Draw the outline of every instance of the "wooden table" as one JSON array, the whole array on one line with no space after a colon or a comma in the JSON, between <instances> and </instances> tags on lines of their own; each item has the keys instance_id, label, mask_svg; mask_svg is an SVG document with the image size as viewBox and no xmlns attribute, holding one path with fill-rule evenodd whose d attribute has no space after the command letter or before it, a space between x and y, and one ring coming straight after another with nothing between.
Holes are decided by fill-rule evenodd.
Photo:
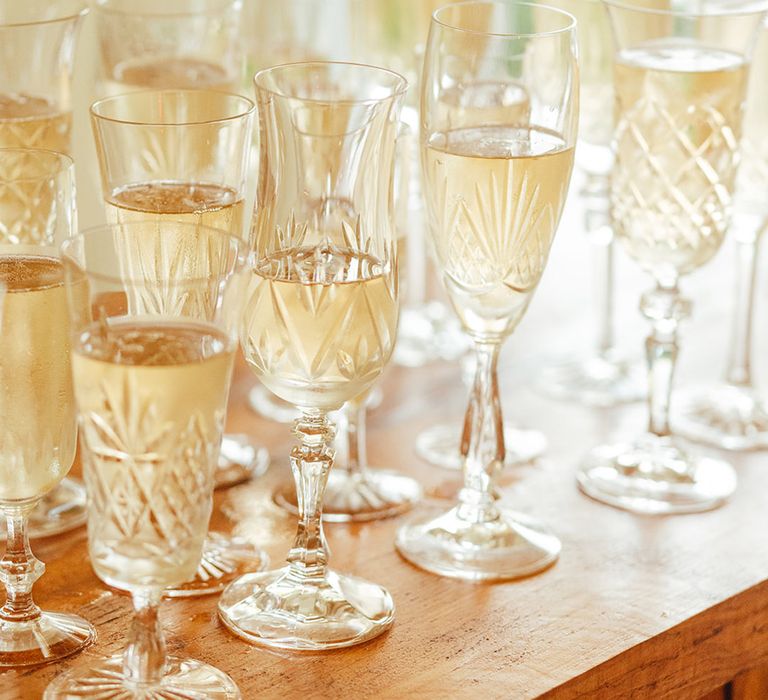
<instances>
[{"instance_id":1,"label":"wooden table","mask_svg":"<svg viewBox=\"0 0 768 700\"><path fill-rule=\"evenodd\" d=\"M355 526L327 525L333 566L384 584L397 604L397 622L390 632L364 646L325 654L282 653L249 646L228 633L216 618L215 597L166 601L162 613L170 652L205 659L229 673L239 684L245 698L666 698L768 698L768 645L768 457L762 454L732 456L740 477L740 489L724 508L705 514L673 517L639 517L592 502L575 490L574 471L580 455L606 437L635 432L644 424L643 405L596 411L543 398L530 389L531 377L546 358L591 344L589 273L576 209L569 209L545 279L527 318L503 354L502 389L508 418L545 431L550 443L545 458L504 475L507 501L548 521L563 539L562 559L549 571L522 581L489 585L463 583L424 573L401 560L391 544L401 518ZM47 609L78 612L97 626L97 644L65 663L0 674L0 698L37 698L57 672L122 650L131 607L127 598L105 589L88 566L85 529L34 543L34 551L49 567L36 589L36 600ZM384 380L384 404L369 417L370 462L412 474L423 482L432 501L456 492L456 475L421 463L412 448L419 430L445 418L459 422L466 397L454 365L440 364L421 370L392 369ZM254 538L279 564L293 536L293 520L271 504L270 492L288 473L289 430L256 418L246 407L246 392L255 380L241 366L231 400L230 430L249 432L269 447L275 460L269 473L258 481L217 494L214 526ZM730 286L730 251L725 251L715 263L691 279L687 288L696 302L696 318L686 325L680 381L715 379L722 371ZM639 352L644 327L635 310L639 290L648 283L629 262L620 260L618 303L623 346Z\"/></svg>"}]
</instances>

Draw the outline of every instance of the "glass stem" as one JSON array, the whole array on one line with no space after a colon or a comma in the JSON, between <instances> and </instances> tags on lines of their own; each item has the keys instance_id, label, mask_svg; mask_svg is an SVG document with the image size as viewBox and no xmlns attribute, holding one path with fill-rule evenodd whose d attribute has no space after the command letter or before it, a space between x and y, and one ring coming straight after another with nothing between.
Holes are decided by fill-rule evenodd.
<instances>
[{"instance_id":1,"label":"glass stem","mask_svg":"<svg viewBox=\"0 0 768 700\"><path fill-rule=\"evenodd\" d=\"M752 240L737 240L737 266L735 282L735 303L729 360L726 372L726 381L733 385L748 388L752 387L751 366L752 324L757 271L756 266L759 237Z\"/></svg>"},{"instance_id":2,"label":"glass stem","mask_svg":"<svg viewBox=\"0 0 768 700\"><path fill-rule=\"evenodd\" d=\"M130 683L137 685L157 685L164 675L166 659L166 647L158 615L158 610L163 590L155 588L141 588L132 592L134 615L128 645L123 655L123 669L125 677Z\"/></svg>"},{"instance_id":3,"label":"glass stem","mask_svg":"<svg viewBox=\"0 0 768 700\"><path fill-rule=\"evenodd\" d=\"M646 341L646 355L649 372L649 432L660 437L671 435L669 416L671 392L678 353L677 333L679 322L690 314L690 303L680 296L676 278L671 284L658 283L655 289L645 293L641 299L640 310L651 324L651 332Z\"/></svg>"},{"instance_id":4,"label":"glass stem","mask_svg":"<svg viewBox=\"0 0 768 700\"><path fill-rule=\"evenodd\" d=\"M321 521L323 497L334 455L330 446L333 440L334 431L325 413L305 411L295 423L294 432L301 442L291 450L290 460L297 491L297 501L299 513L299 521L297 533L288 557L290 575L299 580L324 578L328 554Z\"/></svg>"},{"instance_id":5,"label":"glass stem","mask_svg":"<svg viewBox=\"0 0 768 700\"><path fill-rule=\"evenodd\" d=\"M597 351L600 358L608 359L613 352L615 340L614 333L614 240L609 213L609 179L607 175L599 174L588 174L582 193L582 197L585 204L585 229L591 243L592 255L592 268L596 279L595 292L598 311L597 322Z\"/></svg>"},{"instance_id":6,"label":"glass stem","mask_svg":"<svg viewBox=\"0 0 768 700\"><path fill-rule=\"evenodd\" d=\"M367 394L360 400L354 399L347 403L345 409L347 416L347 470L352 475L365 473L367 465L366 442L366 406Z\"/></svg>"},{"instance_id":7,"label":"glass stem","mask_svg":"<svg viewBox=\"0 0 768 700\"><path fill-rule=\"evenodd\" d=\"M27 528L28 517L35 503L17 506L7 506L3 508L6 519L7 537L5 554L0 561L0 576L6 588L6 602L0 610L0 620L13 623L30 621L40 616L41 612L31 596L34 583L42 576L46 566L34 556L30 547Z\"/></svg>"},{"instance_id":8,"label":"glass stem","mask_svg":"<svg viewBox=\"0 0 768 700\"><path fill-rule=\"evenodd\" d=\"M499 515L495 504L497 497L495 487L496 477L504 462L505 452L503 424L498 386L497 367L500 343L484 343L476 342L477 360L474 379L465 419L461 445L461 451L464 462L464 485L459 495L458 517L471 522L486 522L497 519Z\"/></svg>"}]
</instances>

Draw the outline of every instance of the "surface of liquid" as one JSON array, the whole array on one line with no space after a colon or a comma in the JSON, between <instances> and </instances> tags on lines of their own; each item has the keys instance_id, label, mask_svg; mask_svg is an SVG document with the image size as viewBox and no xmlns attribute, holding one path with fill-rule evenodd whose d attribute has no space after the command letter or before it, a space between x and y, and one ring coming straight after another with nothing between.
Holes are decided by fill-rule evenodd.
<instances>
[{"instance_id":1,"label":"surface of liquid","mask_svg":"<svg viewBox=\"0 0 768 700\"><path fill-rule=\"evenodd\" d=\"M69 154L71 149L71 137L72 115L70 111L64 112L59 110L50 102L45 99L24 94L16 94L0 93L0 148L34 148L55 151Z\"/></svg>"},{"instance_id":2,"label":"surface of liquid","mask_svg":"<svg viewBox=\"0 0 768 700\"><path fill-rule=\"evenodd\" d=\"M719 248L727 228L736 171L743 103L747 84L747 67L740 55L701 46L689 40L650 42L643 47L620 52L615 65L616 116L616 165L613 176L612 204L616 233L625 243L629 253L656 276L670 279L699 267L711 258Z\"/></svg>"},{"instance_id":3,"label":"surface of liquid","mask_svg":"<svg viewBox=\"0 0 768 700\"><path fill-rule=\"evenodd\" d=\"M85 477L89 495L89 550L93 567L100 579L119 588L129 589L140 586L174 586L192 578L198 566L212 506L213 477L224 423L234 350L226 336L206 325L111 322L108 331L98 325L83 332L73 352L73 371L78 405Z\"/></svg>"},{"instance_id":4,"label":"surface of liquid","mask_svg":"<svg viewBox=\"0 0 768 700\"><path fill-rule=\"evenodd\" d=\"M115 66L106 88L107 94L120 94L133 89L210 89L228 92L235 92L237 88L237 77L230 74L222 65L191 56L172 56L168 57L153 57L123 62Z\"/></svg>"},{"instance_id":5,"label":"surface of liquid","mask_svg":"<svg viewBox=\"0 0 768 700\"><path fill-rule=\"evenodd\" d=\"M561 135L541 129L513 127L479 127L436 133L431 137L424 154L425 187L433 246L449 296L466 330L477 339L502 337L511 331L520 319L543 272L565 200L573 164L573 148L566 148Z\"/></svg>"},{"instance_id":6,"label":"surface of liquid","mask_svg":"<svg viewBox=\"0 0 768 700\"><path fill-rule=\"evenodd\" d=\"M70 469L75 454L76 438L76 419L70 367L70 328L62 266L56 258L16 255L0 255L0 502L23 501L40 496L57 485Z\"/></svg>"},{"instance_id":7,"label":"surface of liquid","mask_svg":"<svg viewBox=\"0 0 768 700\"><path fill-rule=\"evenodd\" d=\"M303 408L338 409L345 401L366 390L382 371L392 352L398 317L395 273L385 269L379 260L364 253L321 245L312 247L291 248L259 260L253 271L245 307L242 345L246 359L268 388L286 401Z\"/></svg>"}]
</instances>

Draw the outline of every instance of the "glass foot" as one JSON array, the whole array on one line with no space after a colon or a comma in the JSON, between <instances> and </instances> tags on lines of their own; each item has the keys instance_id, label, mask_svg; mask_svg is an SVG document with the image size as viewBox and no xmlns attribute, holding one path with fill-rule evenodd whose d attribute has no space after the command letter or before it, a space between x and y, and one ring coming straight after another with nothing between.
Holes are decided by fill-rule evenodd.
<instances>
[{"instance_id":1,"label":"glass foot","mask_svg":"<svg viewBox=\"0 0 768 700\"><path fill-rule=\"evenodd\" d=\"M87 519L87 508L85 487L79 479L68 477L61 481L59 485L43 497L30 515L28 525L30 538L38 538L56 535L76 529L84 525ZM4 518L0 524L0 540L4 540L6 535Z\"/></svg>"},{"instance_id":2,"label":"glass foot","mask_svg":"<svg viewBox=\"0 0 768 700\"><path fill-rule=\"evenodd\" d=\"M215 532L209 532L205 540L202 558L194 579L177 587L166 589L165 597L186 597L206 595L220 592L231 582L246 573L263 571L268 564L268 555L244 538L229 536Z\"/></svg>"},{"instance_id":3,"label":"glass foot","mask_svg":"<svg viewBox=\"0 0 768 700\"><path fill-rule=\"evenodd\" d=\"M461 425L457 422L437 425L420 433L416 442L416 453L423 459L433 465L453 470L462 470L462 460L460 452ZM505 466L528 463L542 455L546 449L547 443L545 436L539 431L522 429L509 425L505 425L504 437L506 448Z\"/></svg>"},{"instance_id":4,"label":"glass foot","mask_svg":"<svg viewBox=\"0 0 768 700\"><path fill-rule=\"evenodd\" d=\"M423 513L397 530L396 548L403 557L414 565L438 575L474 581L508 580L532 575L552 565L558 558L561 547L560 540L545 527L534 520L504 508L497 507L499 516L496 520L481 523L459 518L459 506L448 511Z\"/></svg>"},{"instance_id":5,"label":"glass foot","mask_svg":"<svg viewBox=\"0 0 768 700\"><path fill-rule=\"evenodd\" d=\"M543 393L553 398L574 401L590 406L607 407L642 400L647 394L647 369L641 363L619 358L608 358L593 356L544 368L537 382L537 388Z\"/></svg>"},{"instance_id":6,"label":"glass foot","mask_svg":"<svg viewBox=\"0 0 768 700\"><path fill-rule=\"evenodd\" d=\"M728 450L747 450L768 448L768 408L752 390L728 384L684 390L675 393L673 408L673 424L675 432L687 438Z\"/></svg>"},{"instance_id":7,"label":"glass foot","mask_svg":"<svg viewBox=\"0 0 768 700\"><path fill-rule=\"evenodd\" d=\"M399 365L413 368L422 366L438 360L456 361L466 353L470 344L457 319L446 305L436 301L405 307L401 312L397 340L392 360Z\"/></svg>"},{"instance_id":8,"label":"glass foot","mask_svg":"<svg viewBox=\"0 0 768 700\"><path fill-rule=\"evenodd\" d=\"M101 662L57 676L45 691L44 700L66 700L80 698L158 700L237 700L242 697L234 681L225 673L214 667L197 660L168 657L164 677L154 686L130 684L123 676L123 656L115 656Z\"/></svg>"},{"instance_id":9,"label":"glass foot","mask_svg":"<svg viewBox=\"0 0 768 700\"><path fill-rule=\"evenodd\" d=\"M258 383L251 390L248 395L248 403L251 409L260 416L280 423L291 424L300 416L300 412L291 404L276 396L263 385Z\"/></svg>"},{"instance_id":10,"label":"glass foot","mask_svg":"<svg viewBox=\"0 0 768 700\"><path fill-rule=\"evenodd\" d=\"M330 473L323 501L323 520L329 522L357 522L374 520L395 516L408 510L423 497L422 488L416 480L393 471L374 469L369 469L363 474L357 473L353 474L343 469L333 468ZM275 503L293 514L298 514L296 488L293 482L286 482L279 486L274 495Z\"/></svg>"},{"instance_id":11,"label":"glass foot","mask_svg":"<svg viewBox=\"0 0 768 700\"><path fill-rule=\"evenodd\" d=\"M689 455L676 445L673 439L647 435L633 443L600 446L591 451L583 461L577 475L578 484L583 492L594 499L613 506L639 514L666 514L699 512L719 507L732 494L736 486L736 474L729 464L720 460Z\"/></svg>"},{"instance_id":12,"label":"glass foot","mask_svg":"<svg viewBox=\"0 0 768 700\"><path fill-rule=\"evenodd\" d=\"M224 624L236 635L250 642L271 647L298 650L325 650L356 645L376 637L392 625L394 617L394 605L390 594L379 585L328 570L324 577L312 579L295 577L288 566L279 570L247 575L229 585L219 599L219 615Z\"/></svg>"},{"instance_id":13,"label":"glass foot","mask_svg":"<svg viewBox=\"0 0 768 700\"><path fill-rule=\"evenodd\" d=\"M227 434L223 437L218 464L214 474L215 489L231 487L262 475L266 472L269 466L269 454L266 448L256 445L247 435L237 434Z\"/></svg>"},{"instance_id":14,"label":"glass foot","mask_svg":"<svg viewBox=\"0 0 768 700\"><path fill-rule=\"evenodd\" d=\"M24 622L12 622L0 619L0 667L15 667L37 665L57 661L80 651L93 642L96 638L96 631L90 623L78 616L69 614L43 612L37 619Z\"/></svg>"}]
</instances>

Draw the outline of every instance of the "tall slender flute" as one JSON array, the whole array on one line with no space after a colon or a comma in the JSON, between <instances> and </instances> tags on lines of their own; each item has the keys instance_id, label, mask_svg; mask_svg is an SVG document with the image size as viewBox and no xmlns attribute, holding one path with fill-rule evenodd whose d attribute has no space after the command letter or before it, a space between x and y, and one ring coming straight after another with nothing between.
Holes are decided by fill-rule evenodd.
<instances>
[{"instance_id":1,"label":"tall slender flute","mask_svg":"<svg viewBox=\"0 0 768 700\"><path fill-rule=\"evenodd\" d=\"M334 431L327 414L369 389L389 361L394 344L398 314L397 251L391 198L395 142L400 107L407 85L402 77L387 70L356 64L314 62L279 66L259 72L255 79L261 129L258 190L252 232L255 259L241 333L241 345L248 364L270 391L301 408L293 430L298 442L289 455L298 497L299 525L285 568L245 576L229 585L219 600L219 614L225 625L237 635L257 644L293 649L321 650L358 644L381 633L394 622L394 605L388 592L379 585L331 571L321 520L323 497L334 456L330 446Z\"/></svg>"},{"instance_id":2,"label":"tall slender flute","mask_svg":"<svg viewBox=\"0 0 768 700\"><path fill-rule=\"evenodd\" d=\"M753 58L748 89L741 150L741 160L734 201L734 219L731 227L736 243L735 287L731 342L724 382L681 390L674 403L672 420L674 428L684 436L722 448L735 450L768 448L768 407L755 386L752 367L753 326L758 269L757 264L761 240L768 222L768 141L765 134L768 120L768 17L763 23Z\"/></svg>"},{"instance_id":3,"label":"tall slender flute","mask_svg":"<svg viewBox=\"0 0 768 700\"><path fill-rule=\"evenodd\" d=\"M464 459L464 485L457 505L448 512L422 515L399 529L396 542L400 554L417 565L439 574L472 580L506 579L532 574L554 563L560 551L560 541L543 526L500 505L495 480L506 453L497 374L500 347L524 315L543 272L562 211L572 171L578 114L578 75L574 18L561 10L525 3L468 2L444 7L433 14L426 54L421 104L424 185L431 237L443 282L463 326L475 343L477 362L460 448ZM486 108L488 94L512 94L526 97L490 111ZM548 89L539 89L544 79Z\"/></svg>"},{"instance_id":4,"label":"tall slender flute","mask_svg":"<svg viewBox=\"0 0 768 700\"><path fill-rule=\"evenodd\" d=\"M655 286L641 297L640 309L652 327L645 345L649 368L649 422L648 431L633 441L597 447L584 460L577 475L581 490L598 500L639 513L672 513L704 510L719 506L735 489L736 476L729 464L684 451L671 434L669 416L670 397L678 350L678 325L690 312L690 302L680 296L679 278L705 264L718 251L727 229L735 179L750 54L763 12L733 4L724 5L676 4L674 10L649 9L643 0L606 0L616 40L615 79L617 118L615 135L616 159L612 182L612 210L616 231L631 257L652 276Z\"/></svg>"}]
</instances>

